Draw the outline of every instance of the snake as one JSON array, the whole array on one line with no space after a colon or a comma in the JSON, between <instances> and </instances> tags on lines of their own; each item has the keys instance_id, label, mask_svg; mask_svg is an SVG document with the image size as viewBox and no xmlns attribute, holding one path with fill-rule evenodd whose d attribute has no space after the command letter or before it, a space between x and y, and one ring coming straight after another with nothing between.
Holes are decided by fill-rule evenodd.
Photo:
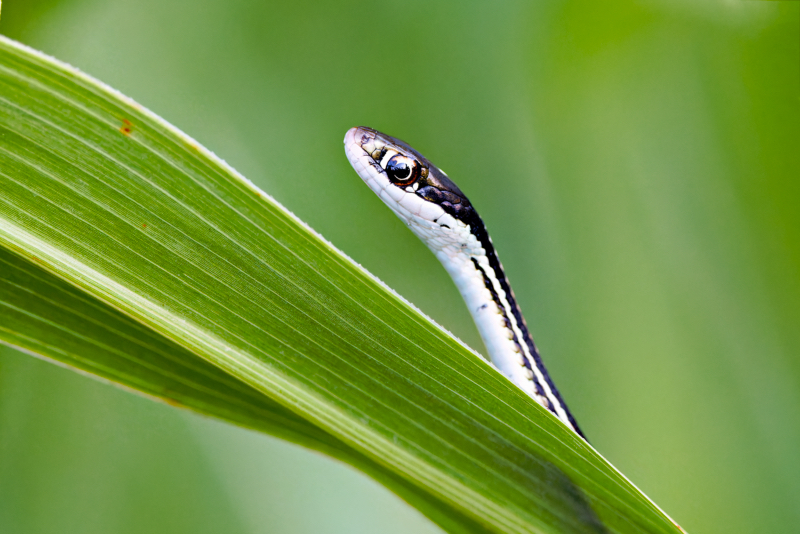
<instances>
[{"instance_id":1,"label":"snake","mask_svg":"<svg viewBox=\"0 0 800 534\"><path fill-rule=\"evenodd\" d=\"M546 369L525 321L485 225L472 204L454 182L440 169L405 142L368 127L360 126L349 129L344 138L345 152L350 163L361 179L427 246L440 261L455 283L469 310L494 366L513 383L585 440L584 436Z\"/></svg>"}]
</instances>

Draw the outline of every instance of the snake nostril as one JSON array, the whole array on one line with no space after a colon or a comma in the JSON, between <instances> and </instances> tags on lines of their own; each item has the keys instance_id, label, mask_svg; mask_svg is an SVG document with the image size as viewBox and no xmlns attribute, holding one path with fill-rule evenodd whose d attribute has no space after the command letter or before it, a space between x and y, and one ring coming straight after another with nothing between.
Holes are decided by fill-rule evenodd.
<instances>
[{"instance_id":1,"label":"snake nostril","mask_svg":"<svg viewBox=\"0 0 800 534\"><path fill-rule=\"evenodd\" d=\"M353 127L346 132L344 139L344 144L347 145L355 144L357 142L359 131L359 127Z\"/></svg>"}]
</instances>

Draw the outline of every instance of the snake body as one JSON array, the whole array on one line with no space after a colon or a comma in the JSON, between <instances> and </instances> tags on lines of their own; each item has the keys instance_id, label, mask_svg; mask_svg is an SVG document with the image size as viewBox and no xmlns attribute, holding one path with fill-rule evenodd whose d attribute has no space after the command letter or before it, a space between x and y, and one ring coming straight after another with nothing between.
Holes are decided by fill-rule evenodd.
<instances>
[{"instance_id":1,"label":"snake body","mask_svg":"<svg viewBox=\"0 0 800 534\"><path fill-rule=\"evenodd\" d=\"M439 169L405 142L366 127L349 129L344 140L347 157L358 175L429 248L441 262L453 279L469 309L493 363L505 376L583 438L582 433L550 377L535 346L483 221L460 189Z\"/></svg>"}]
</instances>

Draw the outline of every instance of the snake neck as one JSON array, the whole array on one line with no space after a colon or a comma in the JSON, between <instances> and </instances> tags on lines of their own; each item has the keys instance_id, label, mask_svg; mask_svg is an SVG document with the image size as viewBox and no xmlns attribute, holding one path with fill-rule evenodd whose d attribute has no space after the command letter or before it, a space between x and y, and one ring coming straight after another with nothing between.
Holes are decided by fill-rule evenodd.
<instances>
[{"instance_id":1,"label":"snake neck","mask_svg":"<svg viewBox=\"0 0 800 534\"><path fill-rule=\"evenodd\" d=\"M433 222L401 212L398 214L439 259L457 286L471 314L492 362L504 375L579 434L585 438L546 369L539 354L485 226L475 210L471 208L457 218L446 215Z\"/></svg>"}]
</instances>

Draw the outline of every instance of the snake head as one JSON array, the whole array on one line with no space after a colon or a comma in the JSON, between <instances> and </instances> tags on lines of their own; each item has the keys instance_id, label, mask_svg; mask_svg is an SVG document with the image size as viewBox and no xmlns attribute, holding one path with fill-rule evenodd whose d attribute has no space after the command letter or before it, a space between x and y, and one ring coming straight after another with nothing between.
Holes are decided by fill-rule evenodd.
<instances>
[{"instance_id":1,"label":"snake head","mask_svg":"<svg viewBox=\"0 0 800 534\"><path fill-rule=\"evenodd\" d=\"M345 148L351 163L360 175L376 193L380 194L376 186L381 189L397 188L406 193L412 193L424 200L440 206L444 211L459 219L470 218L474 213L471 204L458 187L449 179L447 175L418 152L402 140L389 136L371 128L361 126L350 129L345 136Z\"/></svg>"}]
</instances>

